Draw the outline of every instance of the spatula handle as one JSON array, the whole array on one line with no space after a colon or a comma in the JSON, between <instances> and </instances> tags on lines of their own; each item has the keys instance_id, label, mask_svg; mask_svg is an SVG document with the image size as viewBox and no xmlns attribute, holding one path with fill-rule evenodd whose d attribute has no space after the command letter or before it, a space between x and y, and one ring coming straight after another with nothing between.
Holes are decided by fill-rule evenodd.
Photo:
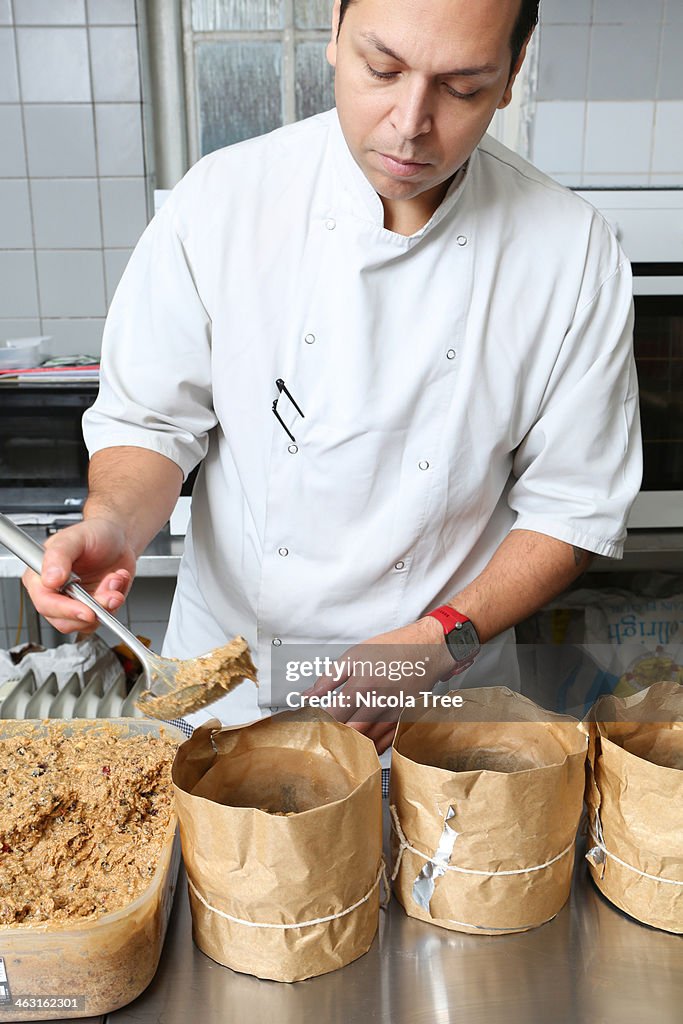
<instances>
[{"instance_id":1,"label":"spatula handle","mask_svg":"<svg viewBox=\"0 0 683 1024\"><path fill-rule=\"evenodd\" d=\"M30 568L39 574L41 574L44 549L40 544L26 533L4 514L0 513L0 542L11 551Z\"/></svg>"},{"instance_id":2,"label":"spatula handle","mask_svg":"<svg viewBox=\"0 0 683 1024\"><path fill-rule=\"evenodd\" d=\"M94 612L100 623L108 627L145 663L144 658L148 653L147 649L125 626L98 603L78 582L78 577L71 573L69 581L62 589L67 595L81 602ZM0 542L36 573L41 574L44 552L44 547L6 516L0 512Z\"/></svg>"},{"instance_id":3,"label":"spatula handle","mask_svg":"<svg viewBox=\"0 0 683 1024\"><path fill-rule=\"evenodd\" d=\"M71 582L62 589L66 595L84 604L94 612L100 623L112 630L133 652L142 661L143 667L146 663L146 658L149 654L148 650L133 633L128 630L118 619L100 605L80 584Z\"/></svg>"}]
</instances>

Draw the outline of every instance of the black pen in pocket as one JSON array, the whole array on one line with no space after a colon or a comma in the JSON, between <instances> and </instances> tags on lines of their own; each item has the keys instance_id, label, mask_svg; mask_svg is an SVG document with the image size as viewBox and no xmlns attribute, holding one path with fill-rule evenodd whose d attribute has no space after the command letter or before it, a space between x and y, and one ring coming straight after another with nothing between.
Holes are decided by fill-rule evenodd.
<instances>
[{"instance_id":1,"label":"black pen in pocket","mask_svg":"<svg viewBox=\"0 0 683 1024\"><path fill-rule=\"evenodd\" d=\"M279 396L273 401L272 410L280 424L294 443L296 438L284 422L278 410L278 405L279 397L284 393L302 418L305 418L305 415L298 404L293 397L282 378L278 378L275 382L277 388L279 392Z\"/></svg>"}]
</instances>

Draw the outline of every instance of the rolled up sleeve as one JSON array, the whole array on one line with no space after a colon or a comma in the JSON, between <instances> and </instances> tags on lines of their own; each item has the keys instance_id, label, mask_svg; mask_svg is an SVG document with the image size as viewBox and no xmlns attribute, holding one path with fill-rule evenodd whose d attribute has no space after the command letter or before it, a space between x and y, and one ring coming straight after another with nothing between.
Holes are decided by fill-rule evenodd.
<instances>
[{"instance_id":1,"label":"rolled up sleeve","mask_svg":"<svg viewBox=\"0 0 683 1024\"><path fill-rule=\"evenodd\" d=\"M193 270L177 229L172 195L145 231L128 264L112 302L103 337L100 388L96 404L84 415L83 432L91 456L100 449L116 446L140 447L158 452L175 462L186 476L206 455L209 432L216 423L211 387L211 321L195 283Z\"/></svg>"},{"instance_id":2,"label":"rolled up sleeve","mask_svg":"<svg viewBox=\"0 0 683 1024\"><path fill-rule=\"evenodd\" d=\"M578 310L562 344L536 419L517 449L513 461L514 482L507 499L517 518L513 528L536 531L607 557L622 557L627 517L642 482L642 452L636 371L633 353L633 315L632 282L629 264L625 260Z\"/></svg>"}]
</instances>

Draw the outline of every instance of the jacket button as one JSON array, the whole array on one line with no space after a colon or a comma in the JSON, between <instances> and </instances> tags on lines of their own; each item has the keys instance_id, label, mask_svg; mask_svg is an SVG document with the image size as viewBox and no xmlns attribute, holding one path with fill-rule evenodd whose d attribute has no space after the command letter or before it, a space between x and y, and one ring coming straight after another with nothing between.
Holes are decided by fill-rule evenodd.
<instances>
[{"instance_id":1,"label":"jacket button","mask_svg":"<svg viewBox=\"0 0 683 1024\"><path fill-rule=\"evenodd\" d=\"M281 639L276 637L271 640L272 646L278 647L282 645L282 641Z\"/></svg>"},{"instance_id":2,"label":"jacket button","mask_svg":"<svg viewBox=\"0 0 683 1024\"><path fill-rule=\"evenodd\" d=\"M463 246L467 245L468 241L467 237L463 235L458 235L456 241L459 246Z\"/></svg>"},{"instance_id":3,"label":"jacket button","mask_svg":"<svg viewBox=\"0 0 683 1024\"><path fill-rule=\"evenodd\" d=\"M296 444L292 444L288 446L288 452L292 454L296 454L298 451L298 447Z\"/></svg>"},{"instance_id":4,"label":"jacket button","mask_svg":"<svg viewBox=\"0 0 683 1024\"><path fill-rule=\"evenodd\" d=\"M332 218L328 218L325 222L325 226L328 231L333 231L336 227L336 221Z\"/></svg>"},{"instance_id":5,"label":"jacket button","mask_svg":"<svg viewBox=\"0 0 683 1024\"><path fill-rule=\"evenodd\" d=\"M425 471L429 468L429 462L425 460L421 461L420 461L418 465L420 470Z\"/></svg>"},{"instance_id":6,"label":"jacket button","mask_svg":"<svg viewBox=\"0 0 683 1024\"><path fill-rule=\"evenodd\" d=\"M278 554L282 557L287 557L289 553L288 549L285 547L280 547L278 550Z\"/></svg>"},{"instance_id":7,"label":"jacket button","mask_svg":"<svg viewBox=\"0 0 683 1024\"><path fill-rule=\"evenodd\" d=\"M306 344L311 345L315 343L316 339L315 335L311 333L307 333L309 334L306 334L304 339Z\"/></svg>"},{"instance_id":8,"label":"jacket button","mask_svg":"<svg viewBox=\"0 0 683 1024\"><path fill-rule=\"evenodd\" d=\"M399 571L405 568L405 562L402 560L400 560L395 564L394 568Z\"/></svg>"},{"instance_id":9,"label":"jacket button","mask_svg":"<svg viewBox=\"0 0 683 1024\"><path fill-rule=\"evenodd\" d=\"M446 354L447 359L449 360L453 360L456 356L456 351L453 349L449 349Z\"/></svg>"}]
</instances>

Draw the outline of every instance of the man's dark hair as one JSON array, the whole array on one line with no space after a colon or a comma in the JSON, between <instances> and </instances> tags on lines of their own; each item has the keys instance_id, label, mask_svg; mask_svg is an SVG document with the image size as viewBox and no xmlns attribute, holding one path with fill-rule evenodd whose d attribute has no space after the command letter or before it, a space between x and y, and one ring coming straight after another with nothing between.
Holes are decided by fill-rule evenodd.
<instances>
[{"instance_id":1,"label":"man's dark hair","mask_svg":"<svg viewBox=\"0 0 683 1024\"><path fill-rule=\"evenodd\" d=\"M514 66L523 46L538 22L540 0L521 0L521 7L512 34L510 43L512 55L511 70ZM339 29L341 27L346 11L355 0L340 0L340 8Z\"/></svg>"}]
</instances>

